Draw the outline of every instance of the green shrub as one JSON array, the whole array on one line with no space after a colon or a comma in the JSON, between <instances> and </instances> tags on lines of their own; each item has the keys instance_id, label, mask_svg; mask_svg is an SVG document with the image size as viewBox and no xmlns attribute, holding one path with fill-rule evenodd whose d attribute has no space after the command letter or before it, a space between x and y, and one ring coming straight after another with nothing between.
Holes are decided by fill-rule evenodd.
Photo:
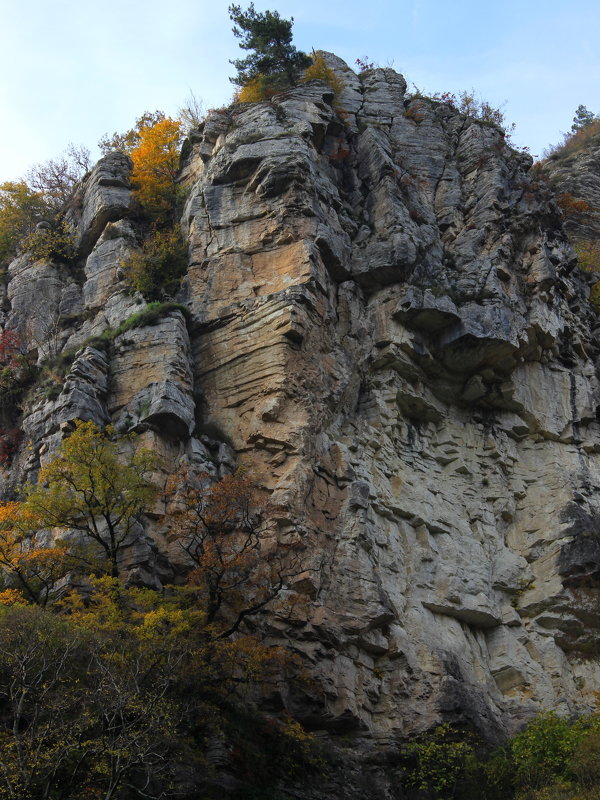
<instances>
[{"instance_id":1,"label":"green shrub","mask_svg":"<svg viewBox=\"0 0 600 800\"><path fill-rule=\"evenodd\" d=\"M181 311L187 322L191 319L190 311L183 305L173 302L161 302L155 301L150 303L141 310L131 315L119 324L117 328L107 328L99 334L92 336L85 340L79 349L90 347L102 350L106 350L109 344L119 335L133 329L157 324L159 320L170 312L176 310ZM67 353L61 355L67 358Z\"/></svg>"},{"instance_id":2,"label":"green shrub","mask_svg":"<svg viewBox=\"0 0 600 800\"><path fill-rule=\"evenodd\" d=\"M170 312L176 310L181 311L186 319L189 319L189 310L184 306L180 304L172 302L167 302L163 303L155 301L150 303L142 310L133 314L121 323L112 333L112 338L134 328L149 326L157 324L159 320Z\"/></svg>"},{"instance_id":3,"label":"green shrub","mask_svg":"<svg viewBox=\"0 0 600 800\"><path fill-rule=\"evenodd\" d=\"M583 724L573 724L552 712L541 714L530 723L527 728L512 739L510 745L515 767L515 778L518 787L524 790L535 790L550 785L558 779L566 780L569 776L571 760L577 746L584 734Z\"/></svg>"},{"instance_id":4,"label":"green shrub","mask_svg":"<svg viewBox=\"0 0 600 800\"><path fill-rule=\"evenodd\" d=\"M507 800L514 796L514 765L509 747L497 747L490 751L485 751L468 755L465 761L465 767L464 774L457 788L456 796L462 800Z\"/></svg>"},{"instance_id":5,"label":"green shrub","mask_svg":"<svg viewBox=\"0 0 600 800\"><path fill-rule=\"evenodd\" d=\"M459 783L465 776L468 761L474 758L474 748L463 739L459 738L450 725L446 723L439 726L418 740L407 745L405 752L412 760L406 771L406 779L408 786L425 791L428 796L435 798L453 798Z\"/></svg>"},{"instance_id":6,"label":"green shrub","mask_svg":"<svg viewBox=\"0 0 600 800\"><path fill-rule=\"evenodd\" d=\"M55 259L69 262L75 258L77 253L75 234L74 230L66 221L62 220L53 225L37 229L22 240L22 248L30 253L36 260L49 259Z\"/></svg>"},{"instance_id":7,"label":"green shrub","mask_svg":"<svg viewBox=\"0 0 600 800\"><path fill-rule=\"evenodd\" d=\"M153 231L143 244L141 251L135 252L123 262L123 268L132 288L142 293L147 300L158 301L174 296L180 285L181 279L187 268L188 257L187 248L182 238L179 225L169 229Z\"/></svg>"}]
</instances>

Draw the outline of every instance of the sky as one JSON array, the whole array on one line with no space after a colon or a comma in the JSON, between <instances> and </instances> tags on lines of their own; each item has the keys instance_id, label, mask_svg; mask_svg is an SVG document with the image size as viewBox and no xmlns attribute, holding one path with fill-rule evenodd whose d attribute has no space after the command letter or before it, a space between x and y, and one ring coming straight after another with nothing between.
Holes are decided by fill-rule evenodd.
<instances>
[{"instance_id":1,"label":"sky","mask_svg":"<svg viewBox=\"0 0 600 800\"><path fill-rule=\"evenodd\" d=\"M144 111L159 109L174 116L191 91L209 108L229 104L234 89L228 79L234 71L228 60L245 56L232 33L227 0L0 0L0 181L20 179L31 165L56 157L71 143L88 147L95 161L99 156L96 144L103 134L127 131ZM323 49L334 52L354 68L357 57L401 71L410 85L426 93L467 90L503 109L508 121L517 124L513 141L539 155L569 130L578 104L600 115L600 2L596 0L387 0L255 0L256 10L277 10L284 18L294 17L294 44L301 50Z\"/></svg>"}]
</instances>

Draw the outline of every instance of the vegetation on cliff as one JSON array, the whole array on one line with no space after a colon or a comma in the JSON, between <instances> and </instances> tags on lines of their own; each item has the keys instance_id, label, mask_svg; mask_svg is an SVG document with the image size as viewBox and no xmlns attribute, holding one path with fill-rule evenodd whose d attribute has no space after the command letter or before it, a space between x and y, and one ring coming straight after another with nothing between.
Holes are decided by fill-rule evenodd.
<instances>
[{"instance_id":1,"label":"vegetation on cliff","mask_svg":"<svg viewBox=\"0 0 600 800\"><path fill-rule=\"evenodd\" d=\"M537 716L520 732L501 747L493 749L483 747L475 735L462 733L446 723L403 748L404 787L424 800L532 800L596 800L600 795L600 716L596 715L567 720L549 712Z\"/></svg>"},{"instance_id":2,"label":"vegetation on cliff","mask_svg":"<svg viewBox=\"0 0 600 800\"><path fill-rule=\"evenodd\" d=\"M571 129L556 146L547 149L544 154L544 160L537 168L555 191L557 202L562 212L565 226L577 255L578 265L584 272L594 273L600 271L600 226L598 222L600 211L600 200L594 182L586 172L595 170L592 165L600 148L600 119L581 104L576 111ZM596 281L591 287L590 298L596 307L600 307L600 282Z\"/></svg>"},{"instance_id":3,"label":"vegetation on cliff","mask_svg":"<svg viewBox=\"0 0 600 800\"><path fill-rule=\"evenodd\" d=\"M241 6L233 4L228 7L230 18L234 23L233 33L240 40L239 47L251 53L245 58L231 61L238 73L230 81L241 88L240 99L248 99L243 97L243 87L252 86L255 92L259 87L264 97L283 89L296 86L302 71L312 63L310 57L295 48L292 44L292 34L293 18L289 20L282 19L277 11L256 12L252 2L246 11L242 11Z\"/></svg>"},{"instance_id":4,"label":"vegetation on cliff","mask_svg":"<svg viewBox=\"0 0 600 800\"><path fill-rule=\"evenodd\" d=\"M226 728L240 715L258 731L266 722L249 711L252 690L283 678L292 661L279 647L270 647L243 625L279 595L291 565L264 552L259 531L265 513L251 478L233 474L216 483L203 474L173 477L162 497L172 508L172 540L180 551L185 582L158 590L135 588L126 583L126 565L135 547L132 531L157 498L159 488L148 478L158 467L156 455L135 446L134 438L100 430L92 423L79 422L22 501L0 506L0 562L3 584L0 605L0 796L13 799L195 797L200 788L208 793L215 774L206 760L210 740L227 742ZM286 755L262 777L270 782L301 763L308 765L313 759L311 740L296 723L272 722L270 737ZM61 529L63 540L44 532L48 528Z\"/></svg>"},{"instance_id":5,"label":"vegetation on cliff","mask_svg":"<svg viewBox=\"0 0 600 800\"><path fill-rule=\"evenodd\" d=\"M277 798L277 781L304 777L301 772L313 764L312 738L296 723L283 723L284 693L278 687L294 664L260 632L263 609L277 609L269 619L271 635L293 638L308 660L327 659L340 674L331 674L329 707L315 693L305 701L313 725L322 725L336 741L339 726L359 726L381 713L380 697L388 707L386 725L413 699L408 688L421 667L409 631L403 640L392 641L405 619L396 610L412 585L422 588L416 561L404 588L389 602L378 580L365 580L365 563L377 578L378 547L391 554L400 517L406 562L429 542L429 528L420 522L415 548L406 545L417 515L403 506L409 482L397 475L399 460L393 461L402 447L411 448L402 431L418 432L421 451L438 462L431 498L480 479L495 504L476 540L490 542L504 558L504 529L497 541L489 537L497 509L503 525L513 524L517 511L507 502L504 506L504 482L513 480L501 448L507 441L501 422L514 407L511 362L514 345L491 328L491 308L497 314L494 325L510 328L503 304L505 283L521 304L521 283L529 281L526 305L569 321L569 342L545 329L538 355L532 342L524 359L518 354L518 369L540 366L540 376L554 371L545 367L562 344L568 359L583 304L568 306L553 275L535 273L548 248L548 233L556 234L553 262L562 270L569 297L583 300L564 265L570 265L555 206L538 202L520 157L505 147L500 112L468 95L404 99L405 81L388 70L364 76L364 103L371 114L359 119L351 134L350 114L332 110L319 86L300 89L287 110L294 106L310 106L312 96L321 96L312 108L314 127L287 120L275 105L256 109L237 107L197 132L194 145L203 155L191 169L209 176L189 205L197 286L189 289L192 302L219 297L229 315L205 323L197 316L196 331L174 319L163 319L180 305L159 301L176 295L188 254L175 226L182 204L178 188L180 128L160 112L146 115L106 144L132 156L134 202L114 224L112 215L86 268L108 266L106 294L95 291L89 280L79 295L89 327L76 329L69 346L102 346L96 362L75 365L77 396L123 426L140 429L168 455L172 477L158 490L163 465L137 439L80 422L61 445L75 406L60 405L65 399L63 370L53 388L63 396L54 407L42 399L28 421L44 431L32 437L28 476L40 467L37 481L21 499L0 507L0 565L4 576L0 600L0 798L214 797L225 791L211 784L219 767L238 780L233 790L239 798ZM444 725L408 744L400 742L392 757L401 764L405 791L421 798L519 798L520 800L547 800L555 796L592 799L597 719L587 718L574 723L550 715L540 718L505 748L488 754L463 728ZM191 376L198 363L215 375L214 353L219 348L229 362L251 366L241 380L232 367L221 391L226 411L221 419L247 418L234 433L239 449L261 448L286 494L269 524L260 492L248 473L233 473L231 450L219 456L225 436L208 446L199 410L194 428L193 400L211 405L209 380ZM458 591L449 608L441 592L435 603L422 602L425 594L412 595L414 615L451 630L454 642L473 629L472 640L490 645L495 629L527 635L510 603L516 607L529 582L515 583L513 573L529 569L523 558L513 560L510 575L500 586L471 582L483 591L468 600L479 607L461 607L464 597ZM317 619L314 606L310 624L290 585L302 569L298 540L303 548L333 538L339 553L346 530L336 523L345 514L344 503L356 501L348 517L353 526L346 562L331 555L332 573L346 569L361 588L346 585L340 603L318 609L332 612L331 619ZM428 380L419 379L422 347L417 358L410 343L432 339L428 379L437 356L437 325L445 335L475 318L480 332L490 333L485 347L502 344L500 375L493 374L499 355L490 355L486 370L471 355L478 345L466 339L452 365L455 377L464 368L465 391L448 384L442 405L433 393L422 400L417 391L430 391ZM381 320L411 330L411 320L420 317L423 328L403 341L403 351L391 352L395 334L378 332L378 370L394 363L386 385L394 388L389 406L368 406L354 397L376 396L362 297L389 293L396 310ZM328 439L310 450L309 487L301 498L301 514L292 506L303 482L294 471L282 475L298 454L305 458L304 434L342 404L362 409L361 436L372 414L378 424L348 452L345 443ZM534 423L540 451L546 439L558 447L567 425L582 427L580 395L571 387L559 433L546 433L547 420L521 420L511 413L509 444L513 453ZM486 449L474 469L459 440L455 447L448 419L454 400L466 428L466 409L477 407L477 420L495 420L485 429ZM157 348L142 350L142 328L159 321L178 323L178 361ZM296 377L280 368L263 341L258 370L243 349L253 346L257 331L269 329L277 348L292 357L301 373L302 395ZM20 391L23 358L16 332L9 330L0 363L6 387ZM319 282L297 279L296 229L291 234L285 220L303 213L302 233L312 255L307 270L320 269ZM436 542L445 542L442 553L472 542L445 507L442 526L431 525ZM388 147L385 114L388 92L400 98L389 118L402 127L412 145L401 154ZM94 380L126 383L134 371L152 373L129 394L124 390L112 406L105 387L95 393ZM190 416L179 419L170 404L153 414L159 392L161 403L180 380L190 401ZM321 312L311 304L313 285L333 289L338 307L319 330ZM366 454L372 443L396 487L372 486ZM422 160L442 187L449 171L453 175L453 191L432 206ZM229 323L237 309L244 308L240 335L212 340L195 361L186 353L213 335L230 334ZM430 286L426 320L419 298L398 306L397 295L407 287L414 266L412 289ZM334 85L335 73L322 55L303 74ZM359 523L376 491L386 502L373 510L378 541ZM282 405L271 403L272 385L261 382L264 364L287 393ZM276 326L252 316L256 308L269 312L269 304L283 297L290 305L275 309ZM317 386L334 376L338 386L321 406L313 402ZM295 427L282 432L283 405L298 398ZM329 588L303 577L304 591L316 605ZM427 554L427 592L446 565ZM265 118L265 141L257 141L256 127L244 129L243 116ZM420 134L434 134L436 159L415 146ZM429 669L442 677L446 668L461 689L474 685L454 667ZM492 252L478 237L502 230L503 247ZM433 685L423 682L418 698L427 697L431 718L437 713ZM436 425L448 434L441 452L426 439ZM237 147L249 145L253 156L230 170ZM259 716L252 705L259 695L279 721ZM489 268L495 291L479 294L479 276ZM154 302L133 314L132 288ZM57 306L82 287L59 284ZM129 201L128 158L117 178ZM448 278L459 262L466 276L463 288ZM0 460L19 444L2 434ZM426 512L424 494L412 494L408 505ZM320 175L318 202L312 203L310 175ZM502 594L509 625L496 610L496 595ZM588 212L579 198L562 200L578 212ZM253 187L269 210L256 214ZM479 550L462 550L459 559L475 562ZM388 583L393 593L401 583L402 566ZM209 148L223 141L216 169ZM216 240L224 237L229 261L222 259ZM265 179L260 192L247 174L253 172ZM294 293L311 312L296 314ZM262 264L256 230L270 260ZM313 505L319 515L315 534L309 518ZM333 722L326 715L336 705L344 710ZM154 361L166 361L171 372L154 370ZM202 214L208 221L205 241L199 231ZM59 359L73 359L76 349L60 351ZM360 362L364 376L343 365ZM383 408L395 425L381 426ZM274 273L283 270L282 284L270 283ZM313 365L310 337L319 341ZM394 384L406 370L411 378L399 386ZM357 482L356 457L366 481ZM204 458L207 472L190 468ZM351 612L343 608L345 598L356 604ZM427 467L415 483L427 484ZM579 354L590 340L575 341ZM547 704L542 689L533 701ZM497 388L510 386L507 401ZM73 276L62 264L49 266ZM503 469L486 467L497 458ZM20 450L16 468L28 457ZM531 673L522 676L528 693ZM270 80L259 72L251 81Z\"/></svg>"}]
</instances>

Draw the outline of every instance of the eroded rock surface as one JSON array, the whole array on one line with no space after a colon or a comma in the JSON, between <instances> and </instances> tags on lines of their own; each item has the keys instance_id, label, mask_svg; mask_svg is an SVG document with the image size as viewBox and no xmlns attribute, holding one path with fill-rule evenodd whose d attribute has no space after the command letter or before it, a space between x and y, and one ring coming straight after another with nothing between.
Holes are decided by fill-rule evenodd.
<instances>
[{"instance_id":1,"label":"eroded rock surface","mask_svg":"<svg viewBox=\"0 0 600 800\"><path fill-rule=\"evenodd\" d=\"M500 130L464 117L445 104L406 95L406 81L389 68L355 76L341 60L325 55L346 83L339 99L322 83L312 82L265 101L211 114L192 138L181 176L189 192L182 222L190 247L190 265L182 292L193 319L171 312L156 325L127 330L98 352L93 345L79 352L58 397L25 406L23 424L30 448L14 468L31 475L77 416L141 431L163 455L166 472L187 461L217 473L234 465L231 449L201 431L218 429L262 482L269 499L272 540L303 547L303 572L290 579L287 591L305 596L300 607L280 602L264 618L270 637L297 650L315 679L314 689L282 696L282 701L311 727L387 741L427 729L443 719L470 723L493 740L513 730L537 710L553 708L565 713L589 709L600 684L597 653L600 505L600 445L597 319L551 192L530 175L531 158L509 149ZM31 266L21 257L10 268L8 320L22 331L35 328L28 298L43 291L50 309L66 302L81 319L60 325L57 348L76 348L144 306L126 293L117 265L136 244L129 212L128 161L104 158L87 179L77 224L84 262L76 282L56 265ZM135 569L168 578L166 562L140 554ZM156 511L148 529L160 550L165 523Z\"/></svg>"},{"instance_id":2,"label":"eroded rock surface","mask_svg":"<svg viewBox=\"0 0 600 800\"><path fill-rule=\"evenodd\" d=\"M186 169L194 177L184 219L190 238L189 298L199 328L193 340L196 387L204 414L221 425L264 476L280 536L296 536L306 543L308 570L301 583L311 609L306 623L273 619L274 634L292 641L317 674L323 693L291 701L312 725L371 731L382 737L427 728L442 717L468 720L492 737L513 729L537 708L584 709L599 678L596 661L573 658L582 622L595 600L596 550L592 534L587 548L572 544L573 507L595 519L598 503L597 345L591 332L596 321L552 196L529 173L531 158L508 149L500 132L426 99L407 97L405 79L390 70L374 70L359 79L335 58L328 59L346 81L337 114L328 88L317 83L207 119Z\"/></svg>"}]
</instances>

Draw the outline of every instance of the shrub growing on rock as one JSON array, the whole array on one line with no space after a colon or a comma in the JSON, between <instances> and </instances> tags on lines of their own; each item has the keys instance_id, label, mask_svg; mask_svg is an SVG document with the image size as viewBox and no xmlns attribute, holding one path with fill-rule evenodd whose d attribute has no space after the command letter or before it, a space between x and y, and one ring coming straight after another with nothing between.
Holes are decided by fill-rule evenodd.
<instances>
[{"instance_id":1,"label":"shrub growing on rock","mask_svg":"<svg viewBox=\"0 0 600 800\"><path fill-rule=\"evenodd\" d=\"M0 262L8 261L16 254L18 245L21 239L33 233L38 223L48 218L49 210L41 193L30 188L24 180L16 182L7 182L0 184Z\"/></svg>"},{"instance_id":2,"label":"shrub growing on rock","mask_svg":"<svg viewBox=\"0 0 600 800\"><path fill-rule=\"evenodd\" d=\"M64 219L53 224L49 223L43 226L39 226L35 231L23 239L21 245L24 250L28 251L35 260L49 259L70 262L76 257L77 251L75 233L72 227Z\"/></svg>"},{"instance_id":3,"label":"shrub growing on rock","mask_svg":"<svg viewBox=\"0 0 600 800\"><path fill-rule=\"evenodd\" d=\"M406 769L406 779L408 786L416 788L426 793L426 796L433 798L454 798L458 783L464 778L467 762L474 754L473 747L456 733L449 724L444 723L405 748L413 763Z\"/></svg>"},{"instance_id":4,"label":"shrub growing on rock","mask_svg":"<svg viewBox=\"0 0 600 800\"><path fill-rule=\"evenodd\" d=\"M181 236L179 225L161 232L156 230L149 235L144 242L141 250L131 254L123 264L126 276L134 289L142 293L147 300L154 301L161 300L174 296L179 288L181 277L185 274L188 257L187 248Z\"/></svg>"},{"instance_id":5,"label":"shrub growing on rock","mask_svg":"<svg viewBox=\"0 0 600 800\"><path fill-rule=\"evenodd\" d=\"M343 88L343 82L332 68L328 67L325 61L323 54L319 53L313 53L313 63L305 70L303 78L303 82L311 80L320 80L324 82L334 90L334 99L337 99Z\"/></svg>"}]
</instances>

